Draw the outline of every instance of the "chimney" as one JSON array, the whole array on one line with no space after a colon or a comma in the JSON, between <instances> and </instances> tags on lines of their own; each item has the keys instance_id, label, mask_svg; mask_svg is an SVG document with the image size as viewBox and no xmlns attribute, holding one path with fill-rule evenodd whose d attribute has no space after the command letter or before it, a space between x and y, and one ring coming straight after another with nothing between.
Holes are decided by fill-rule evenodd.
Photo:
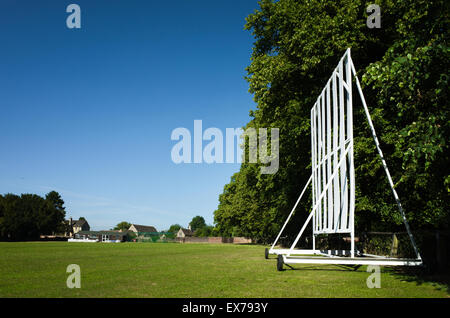
<instances>
[{"instance_id":1,"label":"chimney","mask_svg":"<svg viewBox=\"0 0 450 318\"><path fill-rule=\"evenodd\" d=\"M73 221L71 216L69 219L69 227L68 229L69 233L69 237L72 237L73 235Z\"/></svg>"}]
</instances>

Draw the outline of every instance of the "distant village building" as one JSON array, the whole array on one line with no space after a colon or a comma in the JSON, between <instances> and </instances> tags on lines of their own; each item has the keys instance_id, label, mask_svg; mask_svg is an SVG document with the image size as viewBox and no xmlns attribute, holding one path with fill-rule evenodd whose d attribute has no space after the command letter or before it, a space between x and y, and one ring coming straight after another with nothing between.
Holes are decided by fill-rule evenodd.
<instances>
[{"instance_id":1,"label":"distant village building","mask_svg":"<svg viewBox=\"0 0 450 318\"><path fill-rule=\"evenodd\" d=\"M194 232L189 228L188 229L184 228L180 228L176 235L177 238L181 238L190 237L194 236Z\"/></svg>"},{"instance_id":2,"label":"distant village building","mask_svg":"<svg viewBox=\"0 0 450 318\"><path fill-rule=\"evenodd\" d=\"M85 219L73 220L71 217L69 220L65 220L64 222L66 230L64 234L64 236L69 237L73 237L75 233L77 233L81 231L90 231L90 227L88 223Z\"/></svg>"},{"instance_id":3,"label":"distant village building","mask_svg":"<svg viewBox=\"0 0 450 318\"><path fill-rule=\"evenodd\" d=\"M80 231L74 234L74 238L67 240L70 242L99 242L116 243L123 242L127 240L128 231Z\"/></svg>"},{"instance_id":4,"label":"distant village building","mask_svg":"<svg viewBox=\"0 0 450 318\"><path fill-rule=\"evenodd\" d=\"M85 219L81 219L77 221L76 221L73 226L73 232L74 234L79 232L82 231L90 231L90 227L88 223Z\"/></svg>"},{"instance_id":5,"label":"distant village building","mask_svg":"<svg viewBox=\"0 0 450 318\"><path fill-rule=\"evenodd\" d=\"M155 233L157 232L156 228L152 226L148 226L142 225L132 224L128 230L129 231L131 231L137 234L140 232L142 233L143 232L149 233L150 232Z\"/></svg>"}]
</instances>

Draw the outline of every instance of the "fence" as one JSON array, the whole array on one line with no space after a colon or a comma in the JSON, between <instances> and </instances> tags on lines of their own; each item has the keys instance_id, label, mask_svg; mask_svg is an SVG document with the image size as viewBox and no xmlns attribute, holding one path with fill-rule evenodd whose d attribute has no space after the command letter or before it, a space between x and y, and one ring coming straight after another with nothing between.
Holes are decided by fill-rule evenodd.
<instances>
[{"instance_id":1,"label":"fence","mask_svg":"<svg viewBox=\"0 0 450 318\"><path fill-rule=\"evenodd\" d=\"M173 242L176 235L170 232L138 232L135 238L131 237L131 241L137 242L154 243L162 243Z\"/></svg>"},{"instance_id":2,"label":"fence","mask_svg":"<svg viewBox=\"0 0 450 318\"><path fill-rule=\"evenodd\" d=\"M214 243L219 244L223 243L236 244L248 244L253 243L252 239L243 237L186 237L182 238L177 238L174 240L180 243Z\"/></svg>"}]
</instances>

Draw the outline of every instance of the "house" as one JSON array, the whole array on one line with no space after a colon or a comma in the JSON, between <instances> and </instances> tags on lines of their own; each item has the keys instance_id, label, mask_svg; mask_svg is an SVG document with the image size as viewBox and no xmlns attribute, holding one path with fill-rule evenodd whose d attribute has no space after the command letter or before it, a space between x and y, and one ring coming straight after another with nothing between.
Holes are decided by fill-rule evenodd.
<instances>
[{"instance_id":1,"label":"house","mask_svg":"<svg viewBox=\"0 0 450 318\"><path fill-rule=\"evenodd\" d=\"M130 229L129 227L128 231L134 232L137 236L139 232L140 233L144 232L149 233L149 232L156 233L157 231L155 227L151 226L139 225L135 224L131 224Z\"/></svg>"},{"instance_id":2,"label":"house","mask_svg":"<svg viewBox=\"0 0 450 318\"><path fill-rule=\"evenodd\" d=\"M82 231L89 231L90 227L87 221L83 218L82 218L78 220L74 220L71 218L68 220L64 220L65 229L64 236L67 237L73 237L75 233Z\"/></svg>"},{"instance_id":3,"label":"house","mask_svg":"<svg viewBox=\"0 0 450 318\"><path fill-rule=\"evenodd\" d=\"M116 231L80 231L74 234L74 238L67 240L70 242L97 242L116 243L123 242L127 240L128 231L122 231L124 232Z\"/></svg>"},{"instance_id":4,"label":"house","mask_svg":"<svg viewBox=\"0 0 450 318\"><path fill-rule=\"evenodd\" d=\"M89 231L90 229L90 227L87 221L83 218L84 219L80 219L73 224L73 232L74 234L79 232L82 231Z\"/></svg>"},{"instance_id":5,"label":"house","mask_svg":"<svg viewBox=\"0 0 450 318\"><path fill-rule=\"evenodd\" d=\"M189 228L188 229L182 228L180 228L176 235L177 238L191 237L194 236L194 232Z\"/></svg>"}]
</instances>

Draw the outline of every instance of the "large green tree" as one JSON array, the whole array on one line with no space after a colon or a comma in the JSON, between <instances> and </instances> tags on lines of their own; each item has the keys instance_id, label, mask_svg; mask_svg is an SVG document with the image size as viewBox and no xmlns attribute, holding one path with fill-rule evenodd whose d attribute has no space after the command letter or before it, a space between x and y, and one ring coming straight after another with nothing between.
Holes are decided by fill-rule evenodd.
<instances>
[{"instance_id":1,"label":"large green tree","mask_svg":"<svg viewBox=\"0 0 450 318\"><path fill-rule=\"evenodd\" d=\"M20 195L8 194L0 197L0 236L5 239L14 240L19 240L38 239L40 234L52 234L62 229L65 214L64 203L59 194L53 191L47 194L45 198L35 194L24 194Z\"/></svg>"},{"instance_id":2,"label":"large green tree","mask_svg":"<svg viewBox=\"0 0 450 318\"><path fill-rule=\"evenodd\" d=\"M258 10L248 16L245 28L251 31L255 39L247 79L257 107L250 111L251 120L244 128L265 128L276 127L280 129L279 170L274 175L261 174L257 164L243 163L219 197L219 205L215 213L216 229L223 235L230 235L234 232L268 241L276 235L310 175L310 110L345 50L350 46L352 55L380 141L396 187L413 228L447 228L449 220L448 204L450 180L448 165L449 110L448 91L449 50L448 43L448 5L446 1L375 1L381 8L381 28L369 29L366 24L368 2L357 0L320 1L262 0ZM401 219L381 165L360 103L354 102L355 160L357 181L356 224L357 230L395 230L401 227ZM311 206L311 198L306 197L298 207L293 221L289 223L286 233L290 237L298 232L298 225L304 221Z\"/></svg>"}]
</instances>

